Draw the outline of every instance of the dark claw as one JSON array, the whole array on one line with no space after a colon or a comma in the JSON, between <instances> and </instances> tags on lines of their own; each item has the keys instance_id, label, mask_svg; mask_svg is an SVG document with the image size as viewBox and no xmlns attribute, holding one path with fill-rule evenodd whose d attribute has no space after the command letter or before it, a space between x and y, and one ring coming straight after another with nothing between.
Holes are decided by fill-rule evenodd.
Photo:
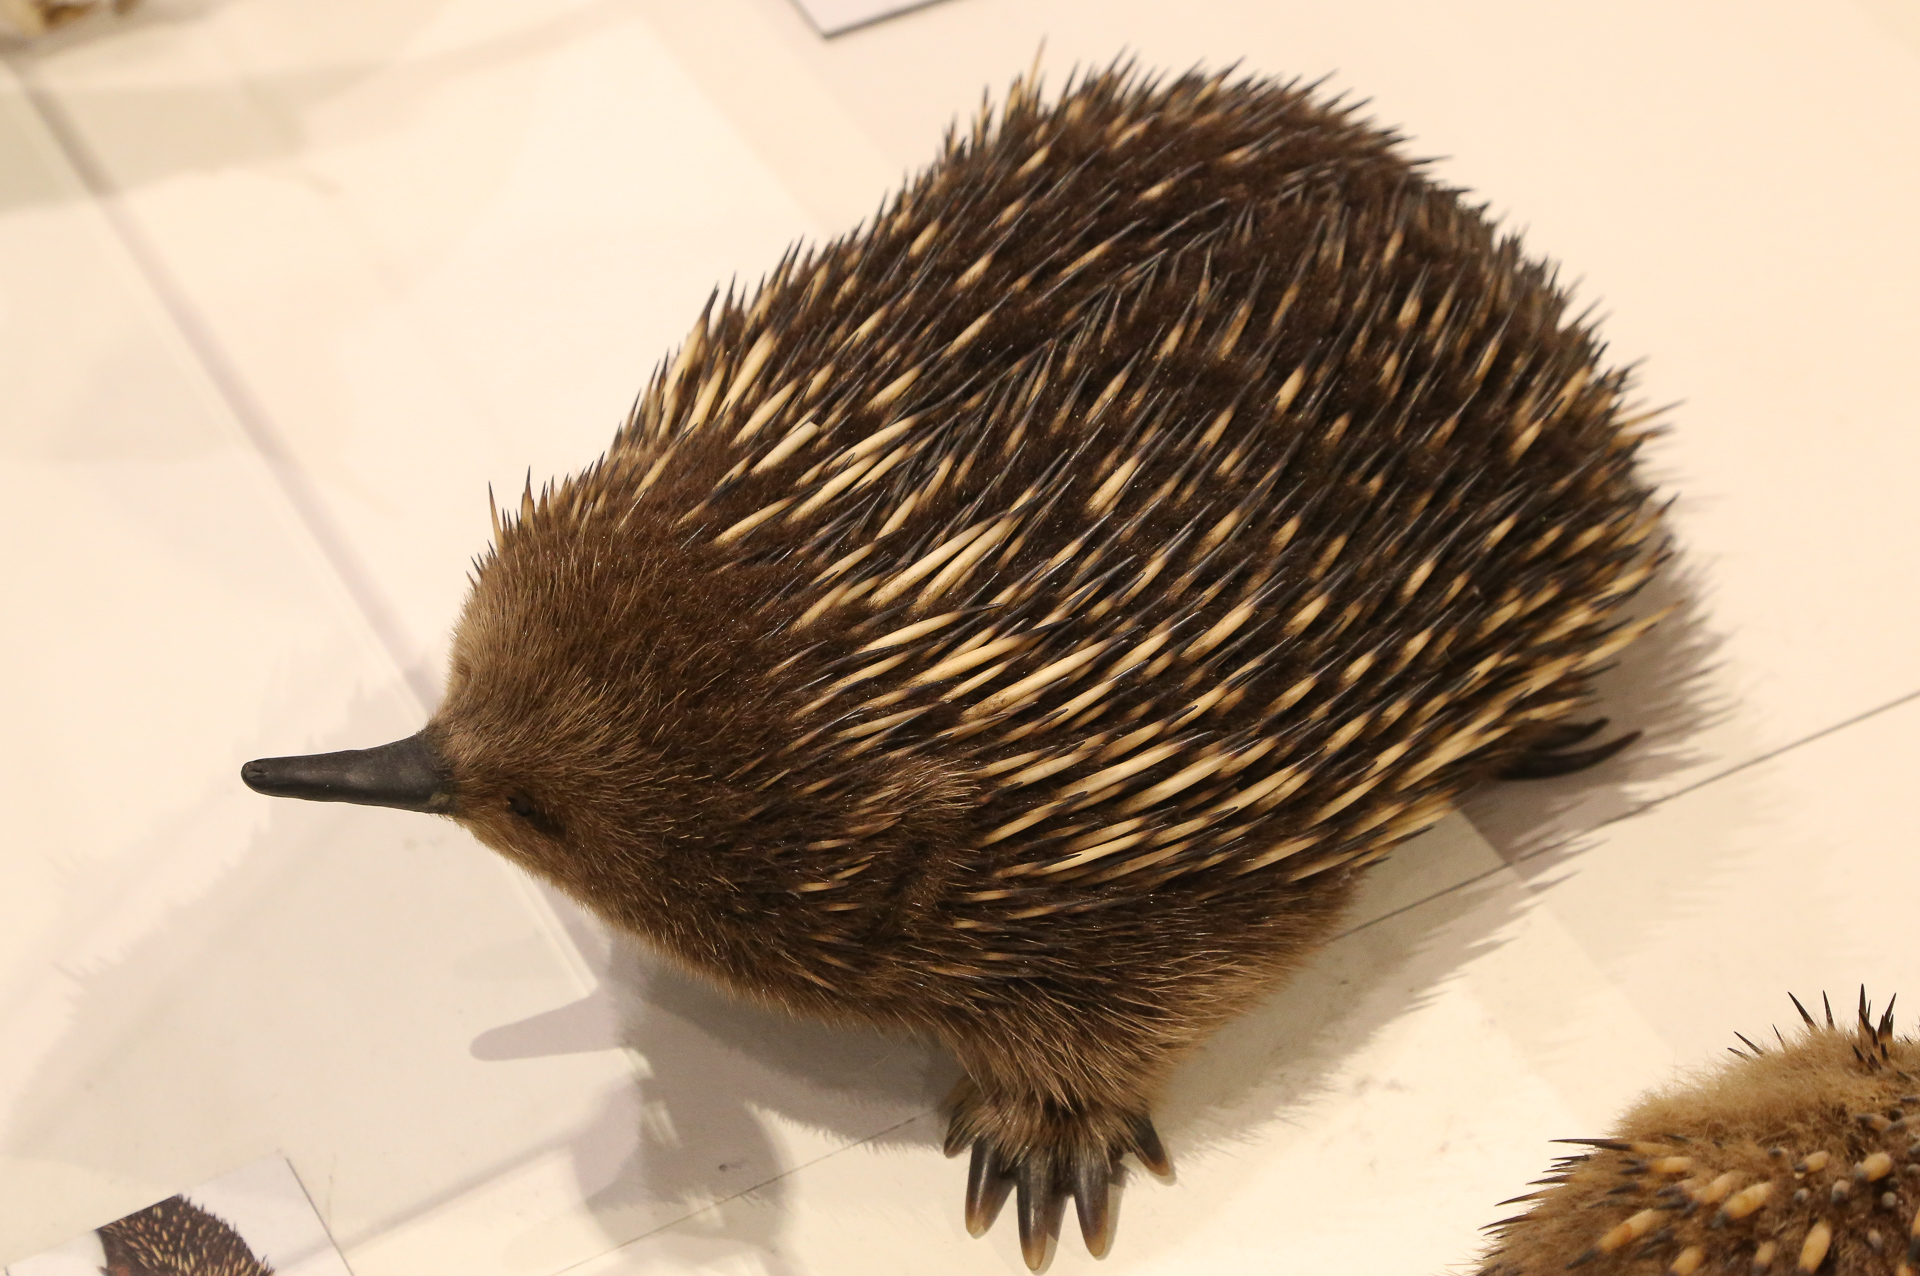
<instances>
[{"instance_id":1,"label":"dark claw","mask_svg":"<svg viewBox=\"0 0 1920 1276\"><path fill-rule=\"evenodd\" d=\"M1073 1188L1079 1225L1088 1251L1096 1258L1104 1258L1110 1247L1112 1239L1113 1214L1110 1205L1111 1161L1103 1154L1082 1152L1075 1166Z\"/></svg>"},{"instance_id":2,"label":"dark claw","mask_svg":"<svg viewBox=\"0 0 1920 1276\"><path fill-rule=\"evenodd\" d=\"M1145 1167L1160 1177L1169 1177L1172 1172L1171 1163L1149 1116L1142 1114L1133 1118L1130 1130L1133 1141L1133 1149Z\"/></svg>"},{"instance_id":3,"label":"dark claw","mask_svg":"<svg viewBox=\"0 0 1920 1276\"><path fill-rule=\"evenodd\" d=\"M1556 752L1565 750L1582 743L1604 730L1610 719L1602 718L1585 723L1556 725L1534 741L1533 748L1535 752Z\"/></svg>"},{"instance_id":4,"label":"dark claw","mask_svg":"<svg viewBox=\"0 0 1920 1276\"><path fill-rule=\"evenodd\" d=\"M1004 1157L986 1141L980 1140L973 1145L966 1196L965 1220L968 1231L975 1237L984 1236L1001 1210L1012 1184L1012 1173Z\"/></svg>"},{"instance_id":5,"label":"dark claw","mask_svg":"<svg viewBox=\"0 0 1920 1276\"><path fill-rule=\"evenodd\" d=\"M1030 1270L1038 1271L1045 1262L1052 1242L1057 1233L1063 1202L1056 1191L1056 1181L1047 1157L1030 1155L1020 1163L1017 1174L1017 1211L1020 1240L1023 1256Z\"/></svg>"},{"instance_id":6,"label":"dark claw","mask_svg":"<svg viewBox=\"0 0 1920 1276\"><path fill-rule=\"evenodd\" d=\"M971 1133L968 1123L962 1120L964 1111L977 1094L977 1089L970 1078L962 1077L954 1086L941 1106L949 1115L949 1124L942 1148L946 1156L953 1157L966 1148L971 1140Z\"/></svg>"},{"instance_id":7,"label":"dark claw","mask_svg":"<svg viewBox=\"0 0 1920 1276\"><path fill-rule=\"evenodd\" d=\"M1635 730L1606 744L1589 749L1567 752L1552 752L1536 750L1511 760L1499 774L1499 779L1526 780L1552 778L1571 774L1605 762L1638 740L1641 733Z\"/></svg>"}]
</instances>

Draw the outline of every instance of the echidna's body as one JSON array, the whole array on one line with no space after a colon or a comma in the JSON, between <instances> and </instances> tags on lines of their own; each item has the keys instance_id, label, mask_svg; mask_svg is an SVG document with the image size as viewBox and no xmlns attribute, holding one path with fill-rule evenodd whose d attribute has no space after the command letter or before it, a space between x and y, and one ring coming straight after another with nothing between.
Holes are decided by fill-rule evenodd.
<instances>
[{"instance_id":1,"label":"echidna's body","mask_svg":"<svg viewBox=\"0 0 1920 1276\"><path fill-rule=\"evenodd\" d=\"M103 1276L273 1276L273 1268L258 1258L237 1232L222 1219L177 1195L98 1229L106 1260Z\"/></svg>"},{"instance_id":2,"label":"echidna's body","mask_svg":"<svg viewBox=\"0 0 1920 1276\"><path fill-rule=\"evenodd\" d=\"M1593 1149L1562 1160L1524 1214L1504 1221L1479 1276L1558 1273L1577 1266L1597 1276L1623 1272L1779 1274L1823 1272L1835 1276L1909 1276L1920 1267L1920 1144L1909 1118L1920 1105L1920 1042L1892 1036L1892 1002L1876 1025L1862 992L1856 1030L1835 1029L1830 1008L1821 1026L1802 1008L1806 1031L1772 1050L1741 1039L1751 1052L1707 1077L1645 1099L1624 1116L1611 1139L1569 1140Z\"/></svg>"},{"instance_id":3,"label":"echidna's body","mask_svg":"<svg viewBox=\"0 0 1920 1276\"><path fill-rule=\"evenodd\" d=\"M1587 675L1633 636L1618 608L1653 568L1655 519L1617 415L1623 386L1541 268L1394 152L1391 138L1290 88L1189 77L1157 89L1112 74L1085 81L1050 109L1024 87L883 211L871 229L784 262L755 294L710 308L603 459L500 525L457 634L445 704L410 753L415 789L364 799L452 812L486 842L692 966L765 1002L935 1034L967 1067L951 1142L976 1146L969 1221L983 1227L1014 1176L1033 1259L1058 1188L1075 1191L1091 1241L1104 1248L1110 1158L1130 1148L1160 1162L1146 1108L1171 1061L1325 938L1362 867L1439 818L1463 791L1498 773L1570 766ZM284 770L249 773L267 791L353 797Z\"/></svg>"}]
</instances>

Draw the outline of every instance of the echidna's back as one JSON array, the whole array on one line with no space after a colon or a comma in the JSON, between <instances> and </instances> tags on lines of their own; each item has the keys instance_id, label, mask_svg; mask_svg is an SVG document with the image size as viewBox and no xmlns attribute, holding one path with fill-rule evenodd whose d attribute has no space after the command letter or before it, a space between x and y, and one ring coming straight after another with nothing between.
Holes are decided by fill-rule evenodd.
<instances>
[{"instance_id":1,"label":"echidna's back","mask_svg":"<svg viewBox=\"0 0 1920 1276\"><path fill-rule=\"evenodd\" d=\"M761 337L774 336L779 367L808 377L791 391L817 417L842 417L854 438L868 399L907 378L915 405L973 392L1071 330L1090 298L1204 245L1272 205L1310 198L1369 201L1413 171L1392 149L1395 138L1288 87L1187 76L1162 89L1113 73L1088 79L1053 111L1043 106L1034 87L1016 87L997 121L983 111L973 138L949 138L947 154L863 229L814 254L790 256L750 301L706 313L677 360L644 396L623 446L710 426L732 407L731 421L747 420L782 388Z\"/></svg>"}]
</instances>

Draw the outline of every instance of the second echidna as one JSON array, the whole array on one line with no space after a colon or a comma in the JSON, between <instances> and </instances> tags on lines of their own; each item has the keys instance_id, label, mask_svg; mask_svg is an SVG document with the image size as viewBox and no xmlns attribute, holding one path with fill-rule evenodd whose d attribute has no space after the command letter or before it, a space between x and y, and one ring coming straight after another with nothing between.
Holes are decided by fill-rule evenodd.
<instances>
[{"instance_id":1,"label":"second echidna","mask_svg":"<svg viewBox=\"0 0 1920 1276\"><path fill-rule=\"evenodd\" d=\"M1110 1242L1109 1174L1124 1152L1166 1168L1149 1113L1159 1085L1186 1050L1270 988L1330 935L1361 871L1494 777L1566 772L1608 755L1576 724L1592 675L1641 630L1621 609L1658 563L1657 515L1636 472L1624 380L1542 266L1397 151L1396 139L1298 87L1194 74L1155 84L1119 71L1087 77L1050 105L1024 84L856 234L785 259L757 291L711 304L601 460L501 519L455 637L445 702L420 734L382 749L248 763L245 780L265 793L437 811L677 960L749 997L805 1013L927 1034L951 1046L968 1075L952 1102L950 1150L972 1149L966 1218L983 1231L1014 1184L1025 1256L1037 1266L1069 1195L1096 1254Z\"/></svg>"},{"instance_id":2,"label":"second echidna","mask_svg":"<svg viewBox=\"0 0 1920 1276\"><path fill-rule=\"evenodd\" d=\"M1743 1037L1738 1059L1697 1082L1645 1099L1624 1116L1611 1138L1563 1140L1590 1149L1563 1159L1530 1197L1527 1212L1495 1224L1499 1237L1479 1268L1479 1276L1545 1275L1578 1268L1596 1276L1628 1271L1688 1276L1735 1272L1745 1276L1911 1276L1920 1271L1920 1120L1920 1049L1920 1042L1894 1037L1892 1001L1876 1024L1862 989L1854 1028L1836 1028L1829 1005L1822 1025L1795 999L1805 1031L1769 1050Z\"/></svg>"}]
</instances>

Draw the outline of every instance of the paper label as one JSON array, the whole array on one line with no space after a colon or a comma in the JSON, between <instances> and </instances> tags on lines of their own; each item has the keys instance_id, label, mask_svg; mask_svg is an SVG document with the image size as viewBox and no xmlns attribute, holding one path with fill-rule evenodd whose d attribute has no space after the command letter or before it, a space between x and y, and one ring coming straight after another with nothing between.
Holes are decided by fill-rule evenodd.
<instances>
[{"instance_id":1,"label":"paper label","mask_svg":"<svg viewBox=\"0 0 1920 1276\"><path fill-rule=\"evenodd\" d=\"M102 1226L51 1251L8 1265L5 1276L84 1276L153 1270L216 1271L233 1276L351 1276L288 1161L272 1156Z\"/></svg>"}]
</instances>

